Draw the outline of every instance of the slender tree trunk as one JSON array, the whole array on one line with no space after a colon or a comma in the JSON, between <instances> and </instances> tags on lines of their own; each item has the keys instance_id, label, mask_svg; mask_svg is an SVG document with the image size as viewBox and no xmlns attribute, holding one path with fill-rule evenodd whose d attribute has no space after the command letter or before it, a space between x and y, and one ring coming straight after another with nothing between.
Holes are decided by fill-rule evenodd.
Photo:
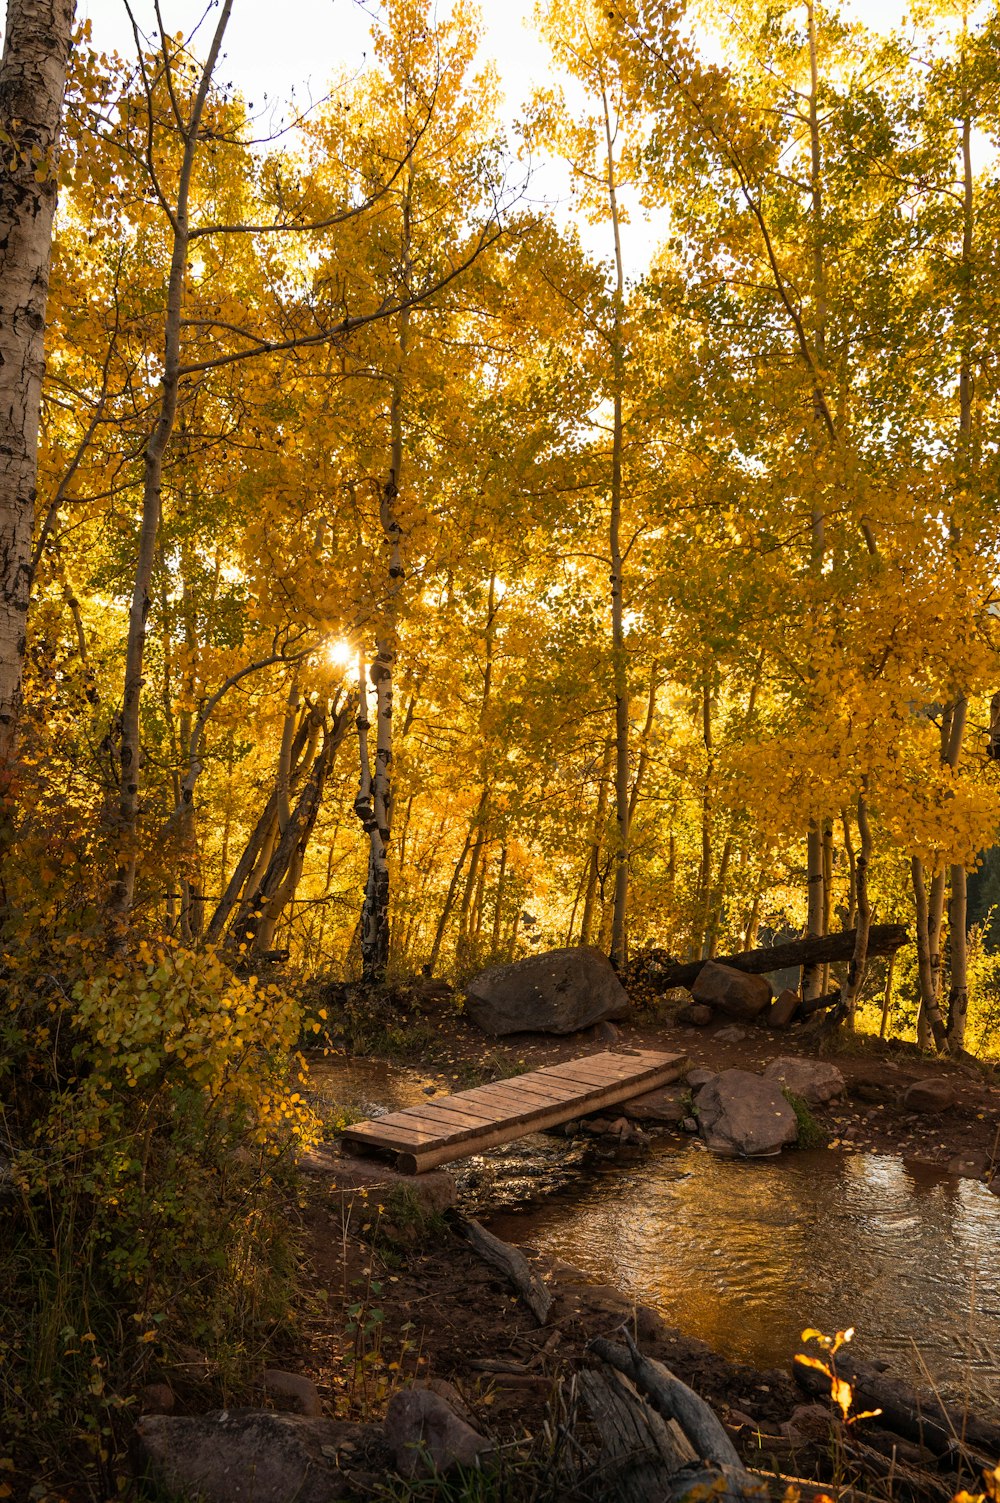
<instances>
[{"instance_id":1,"label":"slender tree trunk","mask_svg":"<svg viewBox=\"0 0 1000 1503\"><path fill-rule=\"evenodd\" d=\"M698 889L699 917L696 950L700 958L707 958L709 951L709 936L711 896L713 801L713 769L712 695L707 680L702 689L702 733L705 752L705 768L702 789L701 826L701 852Z\"/></svg>"},{"instance_id":2,"label":"slender tree trunk","mask_svg":"<svg viewBox=\"0 0 1000 1503\"><path fill-rule=\"evenodd\" d=\"M370 805L365 827L369 837L368 874L361 923L362 977L368 985L383 981L390 955L390 855L393 811L392 754L393 676L397 658L397 622L399 598L405 577L402 553L402 529L397 511L403 464L403 412L411 314L407 308L399 314L396 365L391 384L389 473L380 495L380 521L388 555L388 576L383 626L378 637L370 675L376 698L376 740L374 769L370 776ZM402 209L402 286L408 293L411 276L411 213L412 171L408 169Z\"/></svg>"},{"instance_id":3,"label":"slender tree trunk","mask_svg":"<svg viewBox=\"0 0 1000 1503\"><path fill-rule=\"evenodd\" d=\"M624 369L624 278L612 119L608 95L602 84L602 96L607 162L607 187L613 234L616 275L611 336L613 418L609 536L611 587L613 679L615 715L615 810L617 829L614 856L614 887L610 961L621 971L628 964L626 931L630 853L629 846L629 774L630 713L624 615L624 562L621 538L623 486L624 419L623 415Z\"/></svg>"},{"instance_id":4,"label":"slender tree trunk","mask_svg":"<svg viewBox=\"0 0 1000 1503\"><path fill-rule=\"evenodd\" d=\"M609 794L615 750L614 738L608 738L605 743L598 790L598 795L583 911L581 925L580 944L593 945L601 856L609 803Z\"/></svg>"},{"instance_id":5,"label":"slender tree trunk","mask_svg":"<svg viewBox=\"0 0 1000 1503\"><path fill-rule=\"evenodd\" d=\"M967 874L963 864L953 864L950 869L951 885L951 898L949 920L951 982L949 990L947 1028L949 1047L956 1051L964 1050L968 1007L967 940L968 907L967 896Z\"/></svg>"},{"instance_id":6,"label":"slender tree trunk","mask_svg":"<svg viewBox=\"0 0 1000 1503\"><path fill-rule=\"evenodd\" d=\"M843 927L849 931L854 928L857 909L857 861L848 812L846 808L841 811L841 820L843 831L845 850L848 858L849 872L849 885L846 921Z\"/></svg>"},{"instance_id":7,"label":"slender tree trunk","mask_svg":"<svg viewBox=\"0 0 1000 1503\"><path fill-rule=\"evenodd\" d=\"M974 180L971 155L972 118L967 99L961 123L962 184L963 188L963 233L959 313L960 333L959 405L959 494L972 488L973 473L973 328ZM950 869L951 898L949 915L950 971L947 1030L949 1046L956 1051L964 1049L968 1006L967 874L963 864L953 863ZM961 526L953 515L951 530L952 542L958 542ZM962 72L966 69L965 40L963 35ZM960 703L966 707L964 695Z\"/></svg>"},{"instance_id":8,"label":"slender tree trunk","mask_svg":"<svg viewBox=\"0 0 1000 1503\"><path fill-rule=\"evenodd\" d=\"M56 206L61 117L75 11L74 0L8 0L3 54L0 63L0 135L5 159L0 177L0 800L9 794L16 752L30 593L45 325L53 222Z\"/></svg>"},{"instance_id":9,"label":"slender tree trunk","mask_svg":"<svg viewBox=\"0 0 1000 1503\"><path fill-rule=\"evenodd\" d=\"M814 390L818 444L823 447L830 429L820 385L826 362L826 337L827 307L823 195L822 190L822 147L819 117L819 73L816 19L813 0L806 2L810 65L809 117L812 256L812 322L816 375ZM807 935L820 937L825 933L824 918L826 903L822 822L813 819L807 833ZM821 497L814 489L811 513L811 561L813 573L818 576L822 573L825 555L825 518ZM824 987L823 967L806 967L802 974L802 993L805 1000L822 994Z\"/></svg>"},{"instance_id":10,"label":"slender tree trunk","mask_svg":"<svg viewBox=\"0 0 1000 1503\"><path fill-rule=\"evenodd\" d=\"M128 629L121 721L117 867L108 902L109 938L113 948L121 948L126 940L137 871L141 765L141 708L150 589L162 511L161 489L164 462L178 411L183 297L189 245L189 196L203 112L234 0L222 0L220 13L187 124L183 128L184 145L175 203L171 212L172 250L167 289L160 405L156 425L145 447L141 527ZM152 121L153 99L146 101Z\"/></svg>"},{"instance_id":11,"label":"slender tree trunk","mask_svg":"<svg viewBox=\"0 0 1000 1503\"><path fill-rule=\"evenodd\" d=\"M767 878L768 858L766 853L762 860L759 874L755 887L744 936L744 949L749 950L755 947L758 932L761 901Z\"/></svg>"},{"instance_id":12,"label":"slender tree trunk","mask_svg":"<svg viewBox=\"0 0 1000 1503\"><path fill-rule=\"evenodd\" d=\"M881 1041L886 1039L891 1009L896 951L892 951L888 957L882 1007L879 1036Z\"/></svg>"},{"instance_id":13,"label":"slender tree trunk","mask_svg":"<svg viewBox=\"0 0 1000 1503\"><path fill-rule=\"evenodd\" d=\"M818 821L810 823L807 839L807 935L819 937L825 933L823 922L825 907L822 829ZM802 969L802 991L804 1000L814 998L822 993L823 966L809 966Z\"/></svg>"},{"instance_id":14,"label":"slender tree trunk","mask_svg":"<svg viewBox=\"0 0 1000 1503\"><path fill-rule=\"evenodd\" d=\"M946 873L943 867L932 878L929 897L924 904L924 941L928 952L927 973L919 970L921 1002L918 1018L918 1043L925 1049L932 1041L938 1049L943 1049L947 1041L947 1031L943 1022L940 1005L943 964L941 943L946 889ZM941 761L954 770L958 766L967 721L968 701L963 695L946 709L941 731ZM912 862L917 921L919 953L922 908L919 890L925 887L923 866L917 857ZM967 990L965 937L956 946L959 968L957 989L960 995ZM967 920L965 902L960 904L963 928Z\"/></svg>"},{"instance_id":15,"label":"slender tree trunk","mask_svg":"<svg viewBox=\"0 0 1000 1503\"><path fill-rule=\"evenodd\" d=\"M501 847L500 860L496 888L494 918L491 947L491 954L494 959L499 955L502 928L502 909L508 854L506 842Z\"/></svg>"},{"instance_id":16,"label":"slender tree trunk","mask_svg":"<svg viewBox=\"0 0 1000 1503\"><path fill-rule=\"evenodd\" d=\"M453 871L452 876L436 929L429 958L427 964L428 974L432 974L439 960L441 947L449 918L452 911L457 893L463 867L473 843L473 831L467 833L461 853Z\"/></svg>"},{"instance_id":17,"label":"slender tree trunk","mask_svg":"<svg viewBox=\"0 0 1000 1503\"><path fill-rule=\"evenodd\" d=\"M708 957L715 956L718 947L719 931L725 900L725 890L734 844L733 838L730 834L724 842L715 883L709 919Z\"/></svg>"},{"instance_id":18,"label":"slender tree trunk","mask_svg":"<svg viewBox=\"0 0 1000 1503\"><path fill-rule=\"evenodd\" d=\"M920 997L920 1010L918 1018L918 1042L921 1042L921 1026L941 1049L946 1040L946 1028L938 1005L931 946L937 943L931 925L930 911L922 862L915 856L910 862L914 890L916 938Z\"/></svg>"},{"instance_id":19,"label":"slender tree trunk","mask_svg":"<svg viewBox=\"0 0 1000 1503\"><path fill-rule=\"evenodd\" d=\"M278 796L277 777L266 804L248 840L237 866L205 931L205 943L214 944L219 940L242 893L252 894L257 888L267 868L278 834ZM311 754L310 748L316 720L311 712L301 718L292 745L293 779L301 765ZM245 916L241 913L233 927L241 927Z\"/></svg>"},{"instance_id":20,"label":"slender tree trunk","mask_svg":"<svg viewBox=\"0 0 1000 1503\"><path fill-rule=\"evenodd\" d=\"M857 899L857 920L854 950L848 969L847 982L844 993L844 1009L849 1026L853 1027L858 1003L863 985L867 966L868 945L871 922L871 910L868 881L872 849L872 840L866 795L863 790L858 796L857 813L859 844L856 865Z\"/></svg>"},{"instance_id":21,"label":"slender tree trunk","mask_svg":"<svg viewBox=\"0 0 1000 1503\"><path fill-rule=\"evenodd\" d=\"M586 887L590 866L590 855L589 852L577 884L573 905L564 938L564 946L570 946L575 928L577 912Z\"/></svg>"}]
</instances>

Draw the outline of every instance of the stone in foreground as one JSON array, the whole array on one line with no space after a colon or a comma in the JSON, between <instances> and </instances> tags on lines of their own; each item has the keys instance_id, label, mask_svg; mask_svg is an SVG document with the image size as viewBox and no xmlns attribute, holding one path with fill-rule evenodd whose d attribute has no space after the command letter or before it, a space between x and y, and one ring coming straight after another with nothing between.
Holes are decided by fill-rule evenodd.
<instances>
[{"instance_id":1,"label":"stone in foreground","mask_svg":"<svg viewBox=\"0 0 1000 1503\"><path fill-rule=\"evenodd\" d=\"M608 960L599 950L584 946L560 949L481 972L467 984L466 1012L471 1021L491 1037L520 1032L539 1032L566 1036L607 1020L625 1019L630 1010L629 998Z\"/></svg>"},{"instance_id":2,"label":"stone in foreground","mask_svg":"<svg viewBox=\"0 0 1000 1503\"><path fill-rule=\"evenodd\" d=\"M739 1021L746 1022L753 1021L770 1005L773 995L770 983L762 976L751 975L714 961L708 961L702 968L692 986L692 996L696 1002L710 1006Z\"/></svg>"},{"instance_id":3,"label":"stone in foreground","mask_svg":"<svg viewBox=\"0 0 1000 1503\"><path fill-rule=\"evenodd\" d=\"M905 1090L902 1099L902 1106L908 1111L932 1114L944 1112L952 1108L957 1098L957 1093L954 1085L946 1079L927 1078L915 1081Z\"/></svg>"},{"instance_id":4,"label":"stone in foreground","mask_svg":"<svg viewBox=\"0 0 1000 1503\"><path fill-rule=\"evenodd\" d=\"M625 1103L623 1109L625 1117L640 1122L680 1123L687 1114L690 1092L685 1086L676 1085L663 1087L635 1098Z\"/></svg>"},{"instance_id":5,"label":"stone in foreground","mask_svg":"<svg viewBox=\"0 0 1000 1503\"><path fill-rule=\"evenodd\" d=\"M800 1006L799 993L789 988L782 991L766 1013L765 1022L770 1029L781 1030L789 1027Z\"/></svg>"},{"instance_id":6,"label":"stone in foreground","mask_svg":"<svg viewBox=\"0 0 1000 1503\"><path fill-rule=\"evenodd\" d=\"M711 1024L715 1018L711 1007L700 1003L691 1002L678 1008L675 1014L675 1021L682 1024L698 1027L705 1027Z\"/></svg>"},{"instance_id":7,"label":"stone in foreground","mask_svg":"<svg viewBox=\"0 0 1000 1503\"><path fill-rule=\"evenodd\" d=\"M145 1473L152 1476L166 1494L197 1498L205 1503L290 1503L329 1503L353 1495L348 1473L357 1468L368 1474L384 1475L390 1456L379 1427L256 1410L230 1410L198 1417L144 1416L136 1430L137 1451Z\"/></svg>"},{"instance_id":8,"label":"stone in foreground","mask_svg":"<svg viewBox=\"0 0 1000 1503\"><path fill-rule=\"evenodd\" d=\"M324 1412L317 1386L305 1375L269 1367L262 1373L262 1385L266 1396L278 1410L289 1410L310 1418L320 1418Z\"/></svg>"},{"instance_id":9,"label":"stone in foreground","mask_svg":"<svg viewBox=\"0 0 1000 1503\"><path fill-rule=\"evenodd\" d=\"M806 1059L797 1057L780 1057L767 1064L763 1078L776 1081L780 1086L801 1098L810 1106L822 1105L843 1095L845 1091L845 1080L840 1070L828 1061Z\"/></svg>"},{"instance_id":10,"label":"stone in foreground","mask_svg":"<svg viewBox=\"0 0 1000 1503\"><path fill-rule=\"evenodd\" d=\"M396 1469L405 1478L445 1473L459 1466L472 1467L483 1454L491 1449L490 1443L466 1422L442 1393L420 1384L393 1394L388 1405L385 1421L385 1436L393 1456Z\"/></svg>"},{"instance_id":11,"label":"stone in foreground","mask_svg":"<svg viewBox=\"0 0 1000 1503\"><path fill-rule=\"evenodd\" d=\"M777 1082L745 1070L731 1069L722 1072L701 1089L696 1100L700 1130L708 1148L724 1156L766 1156L775 1154L797 1139L797 1121Z\"/></svg>"}]
</instances>

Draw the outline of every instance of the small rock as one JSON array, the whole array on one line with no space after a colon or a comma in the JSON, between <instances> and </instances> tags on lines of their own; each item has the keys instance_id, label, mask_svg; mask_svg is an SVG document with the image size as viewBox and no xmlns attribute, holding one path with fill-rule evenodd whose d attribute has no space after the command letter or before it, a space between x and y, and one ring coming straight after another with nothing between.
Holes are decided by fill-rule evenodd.
<instances>
[{"instance_id":1,"label":"small rock","mask_svg":"<svg viewBox=\"0 0 1000 1503\"><path fill-rule=\"evenodd\" d=\"M604 1136L612 1130L612 1123L610 1119L602 1117L595 1117L584 1120L581 1125L584 1133L591 1136Z\"/></svg>"},{"instance_id":2,"label":"small rock","mask_svg":"<svg viewBox=\"0 0 1000 1503\"><path fill-rule=\"evenodd\" d=\"M849 1087L849 1093L852 1097L870 1104L883 1105L892 1099L893 1093L892 1085L863 1080L852 1082Z\"/></svg>"},{"instance_id":3,"label":"small rock","mask_svg":"<svg viewBox=\"0 0 1000 1503\"><path fill-rule=\"evenodd\" d=\"M902 1105L906 1110L922 1113L931 1114L944 1112L954 1106L957 1094L954 1085L949 1080L930 1078L914 1081L905 1091L902 1098Z\"/></svg>"},{"instance_id":4,"label":"small rock","mask_svg":"<svg viewBox=\"0 0 1000 1503\"><path fill-rule=\"evenodd\" d=\"M715 1042L739 1044L745 1041L748 1037L746 1030L735 1026L731 1026L719 1030L714 1036Z\"/></svg>"},{"instance_id":5,"label":"small rock","mask_svg":"<svg viewBox=\"0 0 1000 1503\"><path fill-rule=\"evenodd\" d=\"M659 1122L676 1123L681 1121L686 1114L686 1100L689 1093L684 1086L667 1086L645 1094L625 1103L624 1112L627 1117L640 1122Z\"/></svg>"},{"instance_id":6,"label":"small rock","mask_svg":"<svg viewBox=\"0 0 1000 1503\"><path fill-rule=\"evenodd\" d=\"M990 1192L997 1196L1000 1196L1000 1175L993 1177L988 1183L986 1187Z\"/></svg>"},{"instance_id":7,"label":"small rock","mask_svg":"<svg viewBox=\"0 0 1000 1503\"><path fill-rule=\"evenodd\" d=\"M438 1088L432 1084L424 1087L423 1092L425 1095L432 1096L436 1094Z\"/></svg>"},{"instance_id":8,"label":"small rock","mask_svg":"<svg viewBox=\"0 0 1000 1503\"><path fill-rule=\"evenodd\" d=\"M751 975L714 961L708 961L701 969L691 989L694 1001L714 1007L739 1021L749 1022L756 1018L770 1004L773 994L770 984L763 976Z\"/></svg>"},{"instance_id":9,"label":"small rock","mask_svg":"<svg viewBox=\"0 0 1000 1503\"><path fill-rule=\"evenodd\" d=\"M690 1116L684 1118L681 1123L682 1130L690 1134L694 1134L698 1132L698 1120Z\"/></svg>"},{"instance_id":10,"label":"small rock","mask_svg":"<svg viewBox=\"0 0 1000 1503\"><path fill-rule=\"evenodd\" d=\"M814 1404L797 1406L793 1411L789 1421L780 1428L789 1439L798 1440L823 1442L828 1441L834 1423L830 1410L823 1405Z\"/></svg>"},{"instance_id":11,"label":"small rock","mask_svg":"<svg viewBox=\"0 0 1000 1503\"><path fill-rule=\"evenodd\" d=\"M570 1137L576 1136L580 1131L581 1125L579 1119L574 1119L565 1124L562 1130L565 1136Z\"/></svg>"},{"instance_id":12,"label":"small rock","mask_svg":"<svg viewBox=\"0 0 1000 1503\"><path fill-rule=\"evenodd\" d=\"M630 1125L627 1118L624 1115L612 1121L609 1130L612 1135L627 1135L630 1131Z\"/></svg>"},{"instance_id":13,"label":"small rock","mask_svg":"<svg viewBox=\"0 0 1000 1503\"><path fill-rule=\"evenodd\" d=\"M700 1027L708 1026L713 1021L714 1015L712 1008L704 1004L693 1002L680 1007L675 1014L675 1022Z\"/></svg>"},{"instance_id":14,"label":"small rock","mask_svg":"<svg viewBox=\"0 0 1000 1503\"><path fill-rule=\"evenodd\" d=\"M765 1079L773 1079L793 1094L800 1097L810 1106L821 1105L843 1095L845 1088L844 1076L837 1067L826 1061L805 1059L797 1057L779 1057L768 1064L763 1073Z\"/></svg>"},{"instance_id":15,"label":"small rock","mask_svg":"<svg viewBox=\"0 0 1000 1503\"><path fill-rule=\"evenodd\" d=\"M277 1369L266 1369L263 1374L263 1385L266 1396L281 1410L292 1410L307 1417L317 1418L323 1415L323 1405L316 1385L306 1376Z\"/></svg>"},{"instance_id":16,"label":"small rock","mask_svg":"<svg viewBox=\"0 0 1000 1503\"><path fill-rule=\"evenodd\" d=\"M467 1423L441 1395L428 1388L412 1387L395 1393L389 1401L384 1426L386 1439L392 1452L396 1469L404 1478L448 1472L458 1466L472 1466L480 1456L491 1449L490 1443Z\"/></svg>"},{"instance_id":17,"label":"small rock","mask_svg":"<svg viewBox=\"0 0 1000 1503\"><path fill-rule=\"evenodd\" d=\"M981 1179L986 1169L986 1154L978 1152L957 1155L948 1161L947 1170L949 1174L959 1177L974 1179Z\"/></svg>"},{"instance_id":18,"label":"small rock","mask_svg":"<svg viewBox=\"0 0 1000 1503\"><path fill-rule=\"evenodd\" d=\"M595 1028L593 1033L594 1041L610 1044L617 1044L621 1038L621 1031L611 1020L602 1020Z\"/></svg>"},{"instance_id":19,"label":"small rock","mask_svg":"<svg viewBox=\"0 0 1000 1503\"><path fill-rule=\"evenodd\" d=\"M411 1386L416 1390L426 1390L435 1394L446 1402L464 1422L474 1428L474 1423L472 1415L455 1385L444 1379L432 1377L415 1381Z\"/></svg>"},{"instance_id":20,"label":"small rock","mask_svg":"<svg viewBox=\"0 0 1000 1503\"><path fill-rule=\"evenodd\" d=\"M695 1092L715 1078L716 1072L702 1067L698 1067L689 1071L686 1077L686 1081L691 1090Z\"/></svg>"},{"instance_id":21,"label":"small rock","mask_svg":"<svg viewBox=\"0 0 1000 1503\"><path fill-rule=\"evenodd\" d=\"M142 1388L138 1395L138 1406L140 1415L166 1415L172 1412L175 1405L175 1395L167 1383L152 1383Z\"/></svg>"},{"instance_id":22,"label":"small rock","mask_svg":"<svg viewBox=\"0 0 1000 1503\"><path fill-rule=\"evenodd\" d=\"M745 1070L731 1069L722 1072L698 1094L699 1128L707 1146L715 1152L726 1155L763 1156L774 1154L797 1139L797 1121L777 1082Z\"/></svg>"},{"instance_id":23,"label":"small rock","mask_svg":"<svg viewBox=\"0 0 1000 1503\"><path fill-rule=\"evenodd\" d=\"M766 1013L765 1022L770 1029L781 1030L789 1027L798 1009L800 1001L799 993L789 988L782 991Z\"/></svg>"}]
</instances>

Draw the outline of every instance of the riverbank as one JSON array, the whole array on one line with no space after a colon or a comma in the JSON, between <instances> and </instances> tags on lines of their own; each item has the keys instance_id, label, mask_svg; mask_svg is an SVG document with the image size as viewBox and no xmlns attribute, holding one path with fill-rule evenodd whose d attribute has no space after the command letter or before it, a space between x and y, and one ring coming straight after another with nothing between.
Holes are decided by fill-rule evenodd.
<instances>
[{"instance_id":1,"label":"riverbank","mask_svg":"<svg viewBox=\"0 0 1000 1503\"><path fill-rule=\"evenodd\" d=\"M357 1187L321 1160L319 1171L302 1175L284 1210L298 1249L299 1291L296 1320L273 1335L259 1362L293 1378L262 1394L268 1406L300 1408L296 1380L305 1380L314 1410L348 1427L337 1465L353 1496L384 1499L481 1498L540 1500L604 1497L583 1464L572 1490L553 1483L553 1444L566 1431L578 1375L592 1367L591 1342L630 1329L644 1353L661 1361L714 1407L746 1467L819 1484L837 1497L950 1498L960 1475L928 1447L873 1420L846 1426L828 1401L819 1403L792 1376L795 1341L775 1366L761 1367L726 1356L638 1298L528 1244L526 1256L554 1299L548 1319L540 1326L505 1278L482 1262L466 1241L441 1174L390 1189ZM374 1068L364 1060L316 1064L317 1081L329 1069L331 1124L338 1083L354 1073L357 1102L395 1105L619 1045L685 1052L694 1066L716 1071L736 1066L759 1070L777 1055L809 1054L795 1037L684 1028L657 1020L565 1039L530 1037L488 1042L450 1012L406 1017L382 1055L407 1070ZM830 1160L873 1152L903 1154L946 1170L989 1179L1000 1100L993 1074L972 1064L941 1064L870 1046L829 1054L848 1082L845 1099L813 1108L817 1123L835 1149ZM456 1491L453 1484L393 1480L385 1464L381 1425L390 1399L414 1382L445 1385L502 1460L503 1480L484 1492ZM522 1171L499 1197L488 1175L462 1204L485 1217L499 1202L549 1204L551 1186L562 1185L570 1214L584 1167L564 1137L541 1144L543 1163ZM218 1380L207 1365L200 1369L163 1375L175 1391L175 1413L199 1414L218 1405ZM637 1146L590 1140L607 1182L628 1175L649 1151L649 1136ZM943 1110L909 1111L902 1098L915 1081L931 1082ZM680 1125L657 1128L653 1149L690 1154L692 1140ZM705 1258L725 1231L706 1207ZM226 1394L225 1404L262 1403L259 1390ZM501 1234L520 1243L517 1215L502 1221ZM776 1174L802 1156L792 1149L773 1165ZM663 1239L662 1257L670 1263L669 1235Z\"/></svg>"},{"instance_id":2,"label":"riverbank","mask_svg":"<svg viewBox=\"0 0 1000 1503\"><path fill-rule=\"evenodd\" d=\"M357 1038L352 1015L343 1009L330 1017L333 1047L418 1070L429 1093L451 1093L477 1084L619 1046L686 1054L692 1066L716 1072L736 1067L759 1072L778 1056L821 1057L839 1068L847 1086L843 1098L810 1108L828 1143L850 1151L892 1153L941 1170L988 1183L1000 1172L1000 1067L987 1061L930 1059L910 1044L840 1033L824 1040L821 1048L801 1030L778 1032L717 1022L703 1029L676 1023L670 1010L637 1013L632 1021L564 1037L524 1034L488 1039L457 1012L446 994L431 1005L417 989L396 995ZM907 1089L920 1081L931 1085L920 1106L906 1104Z\"/></svg>"}]
</instances>

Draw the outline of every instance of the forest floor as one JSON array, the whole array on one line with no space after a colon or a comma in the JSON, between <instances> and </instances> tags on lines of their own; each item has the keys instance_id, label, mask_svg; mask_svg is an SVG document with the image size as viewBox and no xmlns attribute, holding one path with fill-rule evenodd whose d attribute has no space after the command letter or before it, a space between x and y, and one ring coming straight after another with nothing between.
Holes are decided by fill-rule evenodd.
<instances>
[{"instance_id":1,"label":"forest floor","mask_svg":"<svg viewBox=\"0 0 1000 1503\"><path fill-rule=\"evenodd\" d=\"M497 1274L479 1260L446 1217L413 1215L404 1207L380 1207L343 1196L327 1180L310 1174L303 1185L298 1210L304 1278L304 1311L295 1336L268 1358L313 1378L329 1411L342 1418L379 1418L392 1390L411 1377L442 1378L455 1384L479 1425L514 1450L534 1435L567 1374L585 1360L587 1342L631 1319L646 1352L663 1360L717 1409L749 1464L830 1481L831 1427L791 1420L796 1408L808 1402L787 1371L759 1371L722 1357L608 1286L596 1284L567 1264L528 1252L556 1296L552 1314L542 1330ZM847 1037L822 1052L842 1070L849 1089L844 1100L813 1112L830 1141L845 1151L882 1151L987 1179L1000 1142L1000 1078L995 1067L927 1060L909 1047ZM391 1032L391 1048L364 1052L413 1069L442 1093L610 1047L596 1032L564 1038L520 1036L503 1040L486 1039L450 1010ZM804 1039L749 1029L742 1042L715 1039L721 1028L696 1029L643 1017L622 1027L618 1047L646 1047L686 1053L694 1067L759 1069L778 1055L815 1053ZM930 1116L904 1110L898 1099L911 1080L946 1078L954 1088L954 1105ZM375 1479L360 1477L357 1484L372 1497Z\"/></svg>"}]
</instances>

